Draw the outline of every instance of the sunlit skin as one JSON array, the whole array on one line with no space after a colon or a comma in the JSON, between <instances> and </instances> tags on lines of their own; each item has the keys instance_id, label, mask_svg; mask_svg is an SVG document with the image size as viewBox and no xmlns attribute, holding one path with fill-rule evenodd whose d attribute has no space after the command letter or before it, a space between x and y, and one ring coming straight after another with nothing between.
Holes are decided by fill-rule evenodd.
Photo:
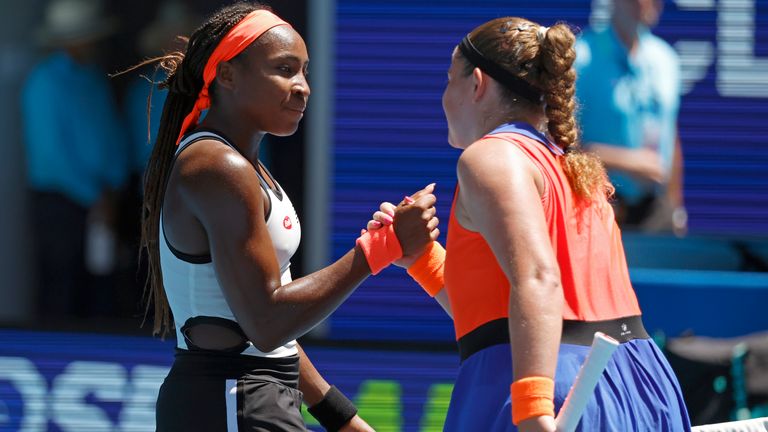
<instances>
[{"instance_id":1,"label":"sunlit skin","mask_svg":"<svg viewBox=\"0 0 768 432\"><path fill-rule=\"evenodd\" d=\"M477 68L467 75L465 71L466 63L456 48L452 52L446 87L443 94L442 103L448 126L448 141L451 146L460 149L465 149L475 141L503 122L505 117L508 113L503 109L499 109L500 101L499 84Z\"/></svg>"},{"instance_id":2,"label":"sunlit skin","mask_svg":"<svg viewBox=\"0 0 768 432\"><path fill-rule=\"evenodd\" d=\"M460 54L456 47L451 56L451 63L447 73L447 83L442 98L442 105L448 125L448 144L457 149L465 149L498 126L512 119L535 125L541 124L544 117L543 111L532 112L504 102L502 97L503 91L501 85L477 68L472 69L471 73L466 73L467 62Z\"/></svg>"},{"instance_id":3,"label":"sunlit skin","mask_svg":"<svg viewBox=\"0 0 768 432\"><path fill-rule=\"evenodd\" d=\"M258 144L266 133L278 136L292 135L297 129L311 93L307 77L309 60L305 43L295 30L287 26L280 26L270 30L234 59L220 64L215 81L215 96L209 113L201 123L203 127L233 131L230 137L236 144L247 143L248 147L240 149L249 156L258 154Z\"/></svg>"},{"instance_id":4,"label":"sunlit skin","mask_svg":"<svg viewBox=\"0 0 768 432\"><path fill-rule=\"evenodd\" d=\"M447 83L442 98L442 105L446 118L448 126L448 142L452 147L460 149L466 148L472 142L467 126L468 121L466 116L472 112L466 108L470 101L466 100L471 93L472 82L470 76L466 76L463 71L463 62L457 59L457 51L455 48L451 56L451 63L447 75Z\"/></svg>"},{"instance_id":5,"label":"sunlit skin","mask_svg":"<svg viewBox=\"0 0 768 432\"><path fill-rule=\"evenodd\" d=\"M279 136L291 135L295 132L306 108L310 92L310 87L307 78L309 59L304 41L291 27L282 26L273 29L233 61L234 69L234 78L239 84L235 90L235 107L242 110L243 115L252 119L254 128Z\"/></svg>"}]
</instances>

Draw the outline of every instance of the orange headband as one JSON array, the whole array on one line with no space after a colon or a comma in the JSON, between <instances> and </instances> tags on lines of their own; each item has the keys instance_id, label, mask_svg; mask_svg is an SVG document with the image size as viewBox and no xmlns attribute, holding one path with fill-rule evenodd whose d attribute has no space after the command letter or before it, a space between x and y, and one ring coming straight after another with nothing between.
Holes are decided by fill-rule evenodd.
<instances>
[{"instance_id":1,"label":"orange headband","mask_svg":"<svg viewBox=\"0 0 768 432\"><path fill-rule=\"evenodd\" d=\"M199 93L193 109L184 119L177 142L177 146L186 131L198 123L202 111L210 107L209 86L215 77L219 63L232 59L267 31L274 27L289 24L271 12L264 10L257 10L248 14L225 35L208 59L203 75L204 84Z\"/></svg>"}]
</instances>

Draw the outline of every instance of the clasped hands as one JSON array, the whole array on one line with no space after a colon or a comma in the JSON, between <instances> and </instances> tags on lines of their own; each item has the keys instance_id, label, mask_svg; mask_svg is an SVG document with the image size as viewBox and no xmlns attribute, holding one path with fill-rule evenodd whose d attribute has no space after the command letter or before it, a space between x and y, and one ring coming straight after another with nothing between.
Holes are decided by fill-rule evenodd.
<instances>
[{"instance_id":1,"label":"clasped hands","mask_svg":"<svg viewBox=\"0 0 768 432\"><path fill-rule=\"evenodd\" d=\"M374 212L366 227L361 232L377 230L385 226L394 224L394 231L402 248L403 256L393 263L406 269L422 254L429 243L437 239L440 233L438 228L439 220L436 216L436 199L434 193L435 184L433 183L405 198L397 205L387 202L382 202L378 211Z\"/></svg>"}]
</instances>

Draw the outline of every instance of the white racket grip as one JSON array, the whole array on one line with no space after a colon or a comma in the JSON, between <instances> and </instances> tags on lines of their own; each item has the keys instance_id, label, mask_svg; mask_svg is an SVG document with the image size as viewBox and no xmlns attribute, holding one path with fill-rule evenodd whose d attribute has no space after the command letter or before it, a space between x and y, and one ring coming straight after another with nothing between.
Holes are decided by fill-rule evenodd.
<instances>
[{"instance_id":1,"label":"white racket grip","mask_svg":"<svg viewBox=\"0 0 768 432\"><path fill-rule=\"evenodd\" d=\"M573 432L578 424L583 412L593 393L596 385L613 353L619 347L619 342L612 338L600 332L596 332L589 352L556 418L556 431L561 432Z\"/></svg>"}]
</instances>

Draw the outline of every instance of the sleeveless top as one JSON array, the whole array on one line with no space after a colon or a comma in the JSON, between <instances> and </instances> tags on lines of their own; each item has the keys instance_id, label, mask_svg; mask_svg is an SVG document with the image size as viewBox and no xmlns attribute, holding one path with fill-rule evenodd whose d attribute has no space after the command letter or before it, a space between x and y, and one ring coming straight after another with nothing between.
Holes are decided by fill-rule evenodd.
<instances>
[{"instance_id":1,"label":"sleeveless top","mask_svg":"<svg viewBox=\"0 0 768 432\"><path fill-rule=\"evenodd\" d=\"M162 215L161 211L159 241L161 266L164 287L176 324L177 348L190 349L182 332L183 324L192 319L202 317L224 319L236 324L236 319L225 299L217 278L212 258L209 254L201 256L184 254L178 251L170 244L165 235ZM290 259L298 248L301 235L299 220L290 200L267 171L277 190L272 190L256 169L262 188L266 191L271 204L266 223L280 267L282 285L291 282ZM265 357L283 357L298 354L295 340L269 352L261 352L250 342L241 354ZM196 142L205 139L214 139L238 150L220 134L209 131L198 131L187 136L180 143L176 152L176 158L185 149Z\"/></svg>"},{"instance_id":2,"label":"sleeveless top","mask_svg":"<svg viewBox=\"0 0 768 432\"><path fill-rule=\"evenodd\" d=\"M597 321L640 315L640 309L630 281L619 229L615 222L613 211L606 199L578 208L567 179L561 167L562 151L531 126L524 123L513 123L499 127L481 139L502 139L520 149L538 169L542 176L544 185L541 201L545 214L550 241L560 269L564 300L563 320ZM464 229L455 217L455 209L458 190L458 184L451 209L446 246L445 287L453 312L457 340L485 323L498 319L508 318L509 284L490 247L480 233Z\"/></svg>"}]
</instances>

